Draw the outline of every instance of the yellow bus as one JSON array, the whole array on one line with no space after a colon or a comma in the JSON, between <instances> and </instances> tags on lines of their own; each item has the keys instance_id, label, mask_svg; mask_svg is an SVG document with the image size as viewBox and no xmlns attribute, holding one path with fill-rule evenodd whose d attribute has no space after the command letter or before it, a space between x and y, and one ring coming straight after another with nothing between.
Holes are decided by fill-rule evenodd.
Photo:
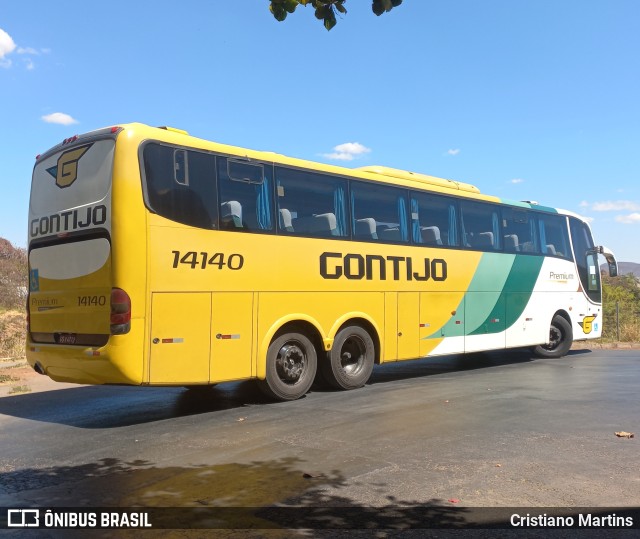
<instances>
[{"instance_id":1,"label":"yellow bus","mask_svg":"<svg viewBox=\"0 0 640 539\"><path fill-rule=\"evenodd\" d=\"M612 252L594 244L588 224L576 215L530 202L508 201L482 194L472 185L385 167L343 168L201 140L174 128L155 128L136 123L106 128L68 139L38 157L34 168L29 213L28 361L37 371L59 381L95 384L202 386L253 378L272 399L291 400L306 394L317 374L339 390L364 386L375 364L433 356L528 346L544 357L561 357L575 340L600 337L603 328L598 253L605 255L613 275L618 270Z\"/></svg>"}]
</instances>

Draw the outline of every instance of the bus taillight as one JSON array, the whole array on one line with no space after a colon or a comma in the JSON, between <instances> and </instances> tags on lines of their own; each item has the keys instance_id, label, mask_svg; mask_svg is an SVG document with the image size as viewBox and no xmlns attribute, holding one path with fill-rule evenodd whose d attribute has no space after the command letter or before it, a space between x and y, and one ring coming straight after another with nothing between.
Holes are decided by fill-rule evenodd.
<instances>
[{"instance_id":1,"label":"bus taillight","mask_svg":"<svg viewBox=\"0 0 640 539\"><path fill-rule=\"evenodd\" d=\"M111 294L111 301L110 330L112 335L126 334L130 330L131 310L131 301L129 296L124 290L117 288L113 288Z\"/></svg>"}]
</instances>

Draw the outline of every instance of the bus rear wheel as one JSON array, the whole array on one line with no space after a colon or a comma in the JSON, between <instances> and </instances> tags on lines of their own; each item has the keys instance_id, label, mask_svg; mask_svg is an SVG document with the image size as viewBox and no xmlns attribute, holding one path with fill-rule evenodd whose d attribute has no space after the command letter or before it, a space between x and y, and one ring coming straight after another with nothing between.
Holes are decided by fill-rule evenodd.
<instances>
[{"instance_id":1,"label":"bus rear wheel","mask_svg":"<svg viewBox=\"0 0 640 539\"><path fill-rule=\"evenodd\" d=\"M317 354L314 346L310 339L301 333L286 333L273 340L268 349L266 361L266 379L258 381L258 385L264 394L271 398L284 401L295 400L306 394L313 382L316 373L317 363Z\"/></svg>"},{"instance_id":2,"label":"bus rear wheel","mask_svg":"<svg viewBox=\"0 0 640 539\"><path fill-rule=\"evenodd\" d=\"M369 333L363 328L359 326L347 326L339 331L335 337L331 351L327 353L327 358L321 365L322 376L334 388L346 390L362 387L368 380L372 372L375 358L375 345Z\"/></svg>"},{"instance_id":3,"label":"bus rear wheel","mask_svg":"<svg viewBox=\"0 0 640 539\"><path fill-rule=\"evenodd\" d=\"M571 325L564 317L557 315L551 321L549 343L547 344L539 345L534 348L534 352L538 357L553 358L559 358L565 356L571 348L573 341L573 333Z\"/></svg>"}]
</instances>

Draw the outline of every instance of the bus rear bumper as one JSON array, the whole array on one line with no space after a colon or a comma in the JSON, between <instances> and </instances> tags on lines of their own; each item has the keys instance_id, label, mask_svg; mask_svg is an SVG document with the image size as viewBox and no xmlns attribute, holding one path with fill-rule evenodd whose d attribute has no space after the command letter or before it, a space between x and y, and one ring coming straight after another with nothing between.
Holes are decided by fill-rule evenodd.
<instances>
[{"instance_id":1,"label":"bus rear bumper","mask_svg":"<svg viewBox=\"0 0 640 539\"><path fill-rule=\"evenodd\" d=\"M137 339L137 324L132 323L131 331L125 335L111 336L108 343L104 346L99 348L52 344L45 344L35 343L28 339L26 349L27 362L39 373L46 375L55 381L60 382L98 385L107 383L112 384L141 385L143 381L143 360L141 332Z\"/></svg>"}]
</instances>

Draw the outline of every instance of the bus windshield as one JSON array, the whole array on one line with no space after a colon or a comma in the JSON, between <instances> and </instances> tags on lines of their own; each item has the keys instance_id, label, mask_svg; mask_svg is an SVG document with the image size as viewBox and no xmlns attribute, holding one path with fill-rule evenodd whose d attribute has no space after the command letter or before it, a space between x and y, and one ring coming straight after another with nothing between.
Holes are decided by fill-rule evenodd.
<instances>
[{"instance_id":1,"label":"bus windshield","mask_svg":"<svg viewBox=\"0 0 640 539\"><path fill-rule=\"evenodd\" d=\"M581 284L590 299L600 302L600 272L598 266L598 255L595 248L591 233L587 225L575 218L570 218L570 229L574 252L575 260Z\"/></svg>"}]
</instances>

